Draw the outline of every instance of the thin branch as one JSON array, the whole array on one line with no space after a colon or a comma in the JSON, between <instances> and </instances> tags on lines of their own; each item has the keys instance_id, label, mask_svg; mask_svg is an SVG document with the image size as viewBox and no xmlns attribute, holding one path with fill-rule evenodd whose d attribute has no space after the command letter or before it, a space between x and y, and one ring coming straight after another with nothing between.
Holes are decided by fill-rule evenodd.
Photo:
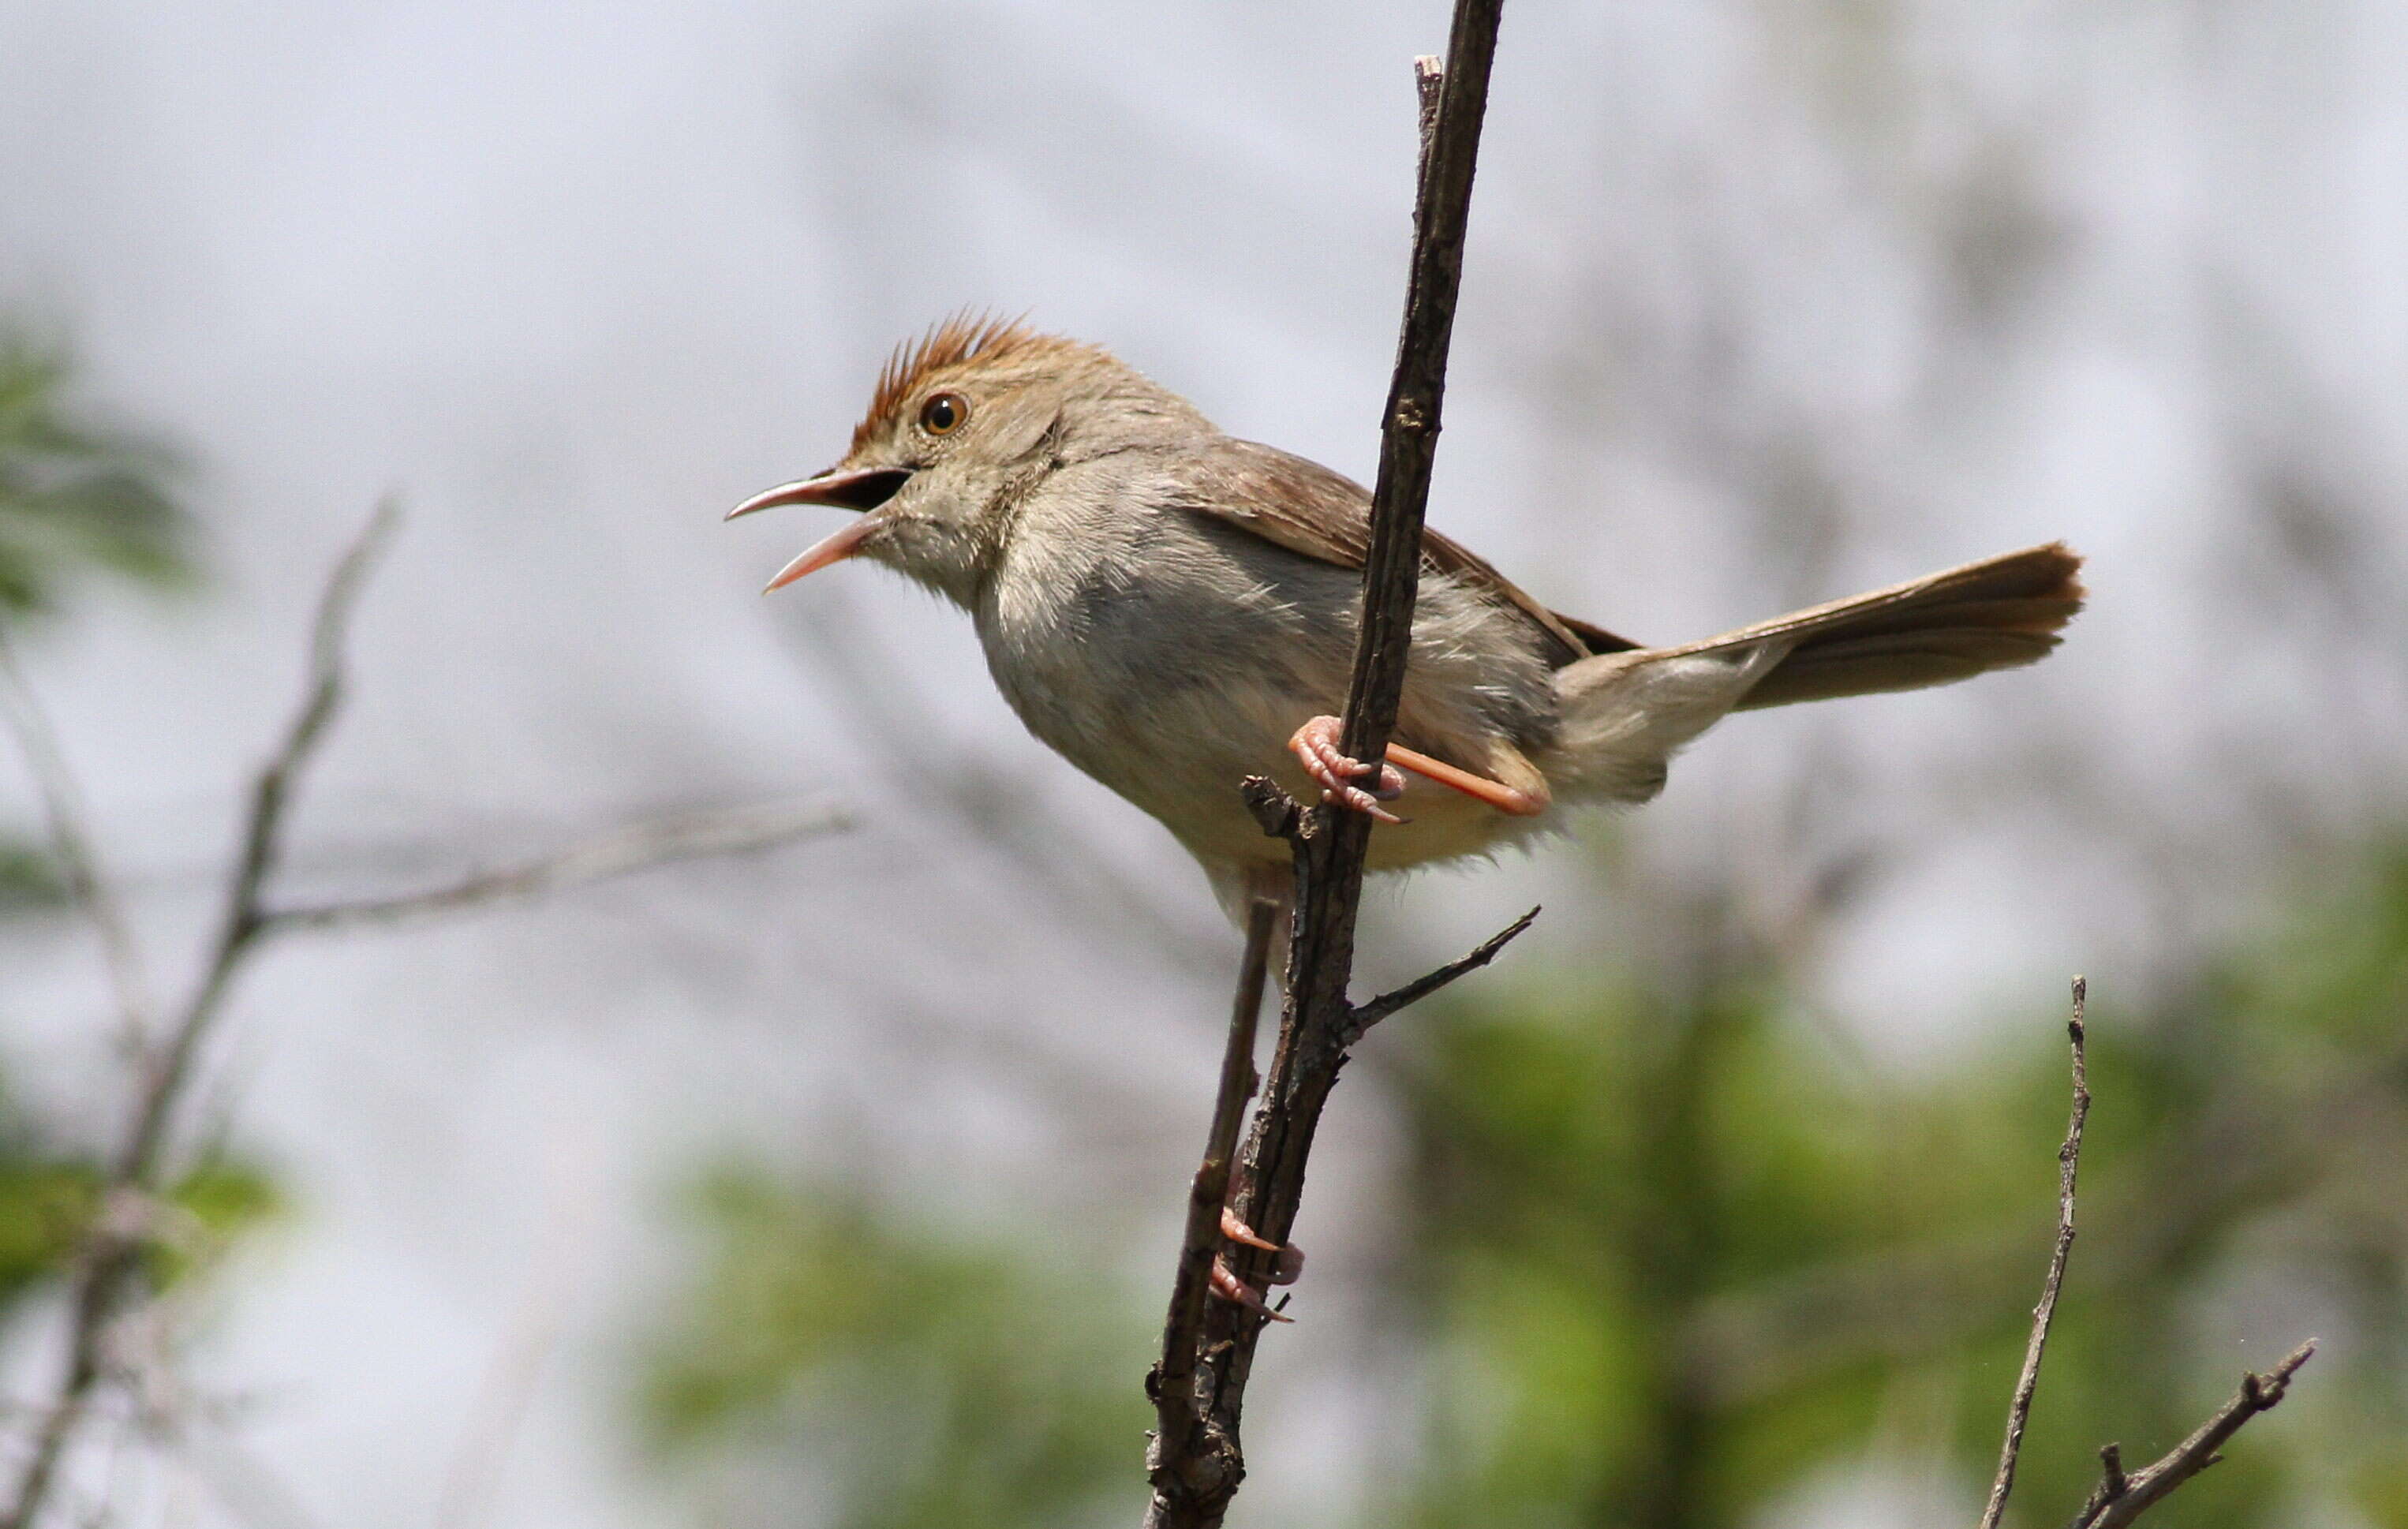
<instances>
[{"instance_id":1,"label":"thin branch","mask_svg":"<svg viewBox=\"0 0 2408 1529\"><path fill-rule=\"evenodd\" d=\"M1243 1112L1259 1082L1253 1061L1278 906L1257 899L1248 904L1244 948L1205 1154L1194 1179L1177 1269L1166 1321L1162 1354L1146 1385L1158 1417L1147 1464L1157 1493L1235 1491L1236 1480L1221 1479L1230 1470L1243 1471L1233 1448L1217 1448L1202 1437L1211 1427L1210 1398L1197 1393L1197 1377L1213 1265L1223 1245L1221 1226ZM1170 1472L1180 1473L1176 1485L1164 1478Z\"/></svg>"},{"instance_id":2,"label":"thin branch","mask_svg":"<svg viewBox=\"0 0 2408 1529\"><path fill-rule=\"evenodd\" d=\"M1529 928L1542 908L1536 907L1461 957L1420 978L1353 1007L1349 1021L1340 1034L1340 1046L1350 1048L1382 1020L1442 989L1469 972L1485 965L1508 944Z\"/></svg>"},{"instance_id":3,"label":"thin branch","mask_svg":"<svg viewBox=\"0 0 2408 1529\"><path fill-rule=\"evenodd\" d=\"M402 923L502 901L545 896L675 862L752 852L851 826L849 814L822 801L764 803L669 814L630 823L521 865L472 875L449 885L396 895L262 910L263 931L340 930Z\"/></svg>"},{"instance_id":4,"label":"thin branch","mask_svg":"<svg viewBox=\"0 0 2408 1529\"><path fill-rule=\"evenodd\" d=\"M367 575L399 521L398 507L390 500L380 504L330 574L312 624L303 697L280 744L255 779L216 937L197 985L149 1065L141 1102L117 1172L125 1183L149 1187L157 1173L168 1120L201 1043L214 1023L237 966L269 924L263 900L265 886L278 861L292 794L339 709L345 694L344 641Z\"/></svg>"},{"instance_id":5,"label":"thin branch","mask_svg":"<svg viewBox=\"0 0 2408 1529\"><path fill-rule=\"evenodd\" d=\"M1979 1529L1997 1529L2012 1488L2045 1347L2075 1232L2076 1182L2083 1134L2091 1099L2086 1084L2086 979L2077 975L2071 981L2072 1011L2068 1027L2071 1057L2071 1109L2067 1134L2059 1153L2058 1222L2055 1245L2040 1300L2035 1307L2023 1366L2014 1390L2000 1461Z\"/></svg>"},{"instance_id":6,"label":"thin branch","mask_svg":"<svg viewBox=\"0 0 2408 1529\"><path fill-rule=\"evenodd\" d=\"M105 872L89 822L90 809L52 723L19 664L7 628L0 625L0 705L40 794L53 855L65 875L68 892L99 939L119 1010L123 1038L136 1050L148 1044L153 1007L146 965L111 878Z\"/></svg>"},{"instance_id":7,"label":"thin branch","mask_svg":"<svg viewBox=\"0 0 2408 1529\"><path fill-rule=\"evenodd\" d=\"M216 939L194 989L158 1046L140 1055L137 1100L109 1173L108 1197L155 1193L170 1119L197 1053L243 957L265 927L259 897L275 860L291 785L322 739L342 698L342 639L366 576L398 516L391 502L380 505L328 579L312 628L304 698L280 747L256 780ZM106 1337L137 1273L141 1239L103 1224L94 1227L72 1294L67 1362L0 1529L26 1529L49 1494L61 1456L104 1369Z\"/></svg>"},{"instance_id":8,"label":"thin branch","mask_svg":"<svg viewBox=\"0 0 2408 1529\"><path fill-rule=\"evenodd\" d=\"M1438 102L1427 121L1417 184L1412 257L1397 363L1383 422L1383 444L1363 578L1363 608L1343 722L1343 750L1354 759L1380 760L1398 713L1412 634L1426 505L1477 153L1502 0L1456 0L1444 67L1416 62L1417 96ZM1287 1241L1300 1202L1307 1161L1324 1106L1345 1060L1346 1036L1356 1017L1347 996L1370 819L1326 806L1307 814L1284 807L1250 782L1248 805L1292 843L1294 890L1284 1005L1268 1082L1240 1160L1237 1216L1273 1245ZM1209 1302L1194 1354L1196 1399L1209 1408L1202 1424L1157 1440L1147 1529L1215 1529L1243 1476L1240 1421L1255 1345L1268 1317L1232 1302ZM1271 1255L1233 1248L1230 1258L1239 1279L1256 1286L1278 1271Z\"/></svg>"},{"instance_id":9,"label":"thin branch","mask_svg":"<svg viewBox=\"0 0 2408 1529\"><path fill-rule=\"evenodd\" d=\"M2102 1479L2068 1529L2114 1529L2129 1523L2192 1477L2220 1459L2217 1449L2252 1418L2281 1402L2293 1375L2315 1350L2314 1339L2302 1344L2265 1377L2245 1372L2236 1395L2174 1450L2144 1470L2127 1476L2117 1446L2111 1443L2100 1450ZM2091 1099L2086 1084L2086 979L2077 976L2072 982L2072 1014L2068 1027L2071 1051L2071 1113L2060 1153L2058 1231L2041 1298L2034 1309L2025 1360L2014 1393L2000 1458L1979 1529L1997 1529L2011 1491L2042 1358L2073 1238L2076 1182L2083 1133Z\"/></svg>"},{"instance_id":10,"label":"thin branch","mask_svg":"<svg viewBox=\"0 0 2408 1529\"><path fill-rule=\"evenodd\" d=\"M2253 1418L2276 1407L2284 1398L2292 1377L2315 1352L2317 1340L2311 1339L2299 1346L2268 1374L2244 1373L2237 1393L2193 1434L2156 1463L2128 1477L2123 1473L2116 1446L2101 1449L2102 1480L2068 1529L2121 1529L2197 1474L2220 1460L2219 1448Z\"/></svg>"}]
</instances>

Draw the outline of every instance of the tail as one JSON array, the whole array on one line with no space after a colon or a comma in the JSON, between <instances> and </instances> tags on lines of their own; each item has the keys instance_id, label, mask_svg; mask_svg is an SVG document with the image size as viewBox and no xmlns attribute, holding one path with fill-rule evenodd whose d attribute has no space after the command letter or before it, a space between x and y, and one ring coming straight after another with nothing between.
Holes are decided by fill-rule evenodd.
<instances>
[{"instance_id":1,"label":"tail","mask_svg":"<svg viewBox=\"0 0 2408 1529\"><path fill-rule=\"evenodd\" d=\"M1835 601L1664 652L1681 654L1745 647L1770 639L1788 639L1787 651L1736 702L1737 710L1952 683L1989 670L2029 664L2057 646L2059 631L2082 607L2084 592L2077 576L2082 560L2061 543L2051 543L1962 566L1852 598Z\"/></svg>"},{"instance_id":2,"label":"tail","mask_svg":"<svg viewBox=\"0 0 2408 1529\"><path fill-rule=\"evenodd\" d=\"M1574 663L1556 673L1563 730L1542 768L1566 795L1619 801L1643 801L1660 790L1670 754L1730 711L1938 685L2035 662L2057 645L2061 628L2081 607L2080 558L2060 543L2051 543L1955 568L1878 591L1809 608L1691 644L1606 654Z\"/></svg>"}]
</instances>

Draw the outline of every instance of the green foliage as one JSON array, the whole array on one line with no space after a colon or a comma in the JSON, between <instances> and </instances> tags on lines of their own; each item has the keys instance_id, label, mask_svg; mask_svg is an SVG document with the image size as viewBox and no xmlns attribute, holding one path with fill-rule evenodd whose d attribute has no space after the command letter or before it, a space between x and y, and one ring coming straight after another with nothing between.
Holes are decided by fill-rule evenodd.
<instances>
[{"instance_id":1,"label":"green foliage","mask_svg":"<svg viewBox=\"0 0 2408 1529\"><path fill-rule=\"evenodd\" d=\"M974 1523L991 1529L1118 1522L1135 1511L1141 1436L1152 1417L1137 1388L1133 1357L1144 1351L1144 1330L1114 1298L1067 1287L1061 1276L993 1247L957 1245L912 1231L842 1195L781 1185L754 1168L727 1165L705 1177L683 1197L708 1245L702 1271L676 1328L653 1341L646 1366L641 1413L658 1457L674 1471L699 1479L717 1475L724 1490L713 1521L793 1522L792 1515L727 1479L747 1464L799 1452L833 1489L831 1523L849 1529L918 1529Z\"/></svg>"},{"instance_id":2,"label":"green foliage","mask_svg":"<svg viewBox=\"0 0 2408 1529\"><path fill-rule=\"evenodd\" d=\"M0 836L0 918L61 906L68 899L67 888L51 855L25 841Z\"/></svg>"},{"instance_id":3,"label":"green foliage","mask_svg":"<svg viewBox=\"0 0 2408 1529\"><path fill-rule=\"evenodd\" d=\"M1702 1529L1754 1521L1817 1467L1866 1458L1907 1419L1928 1419L1913 1444L1955 1454L1971 1494L1986 1481L2048 1246L2068 1088L2058 1027L2035 1023L2033 1043L1914 1085L1883 1082L1815 1041L1749 973L1730 973L1670 995L1580 978L1455 1014L1434 1029L1411 1098L1427 1222L1419 1298L1441 1365L1425 1480L1398 1517L1421 1523ZM2057 1318L2011 1522L2059 1522L2096 1481L2098 1445L2119 1439L2133 1465L2154 1459L2280 1350L2235 1348L2233 1291L2258 1293L2258 1336L2305 1337L2343 1304L2349 1320L2286 1410L2259 1423L2172 1509L2195 1529L2286 1525L2330 1484L2371 1524L2400 1525L2408 1467L2408 1226L2400 1188L2408 1134L2408 854L2393 852L2267 947L2201 975L2183 998L2148 1016L2094 1012L2082 1238Z\"/></svg>"},{"instance_id":4,"label":"green foliage","mask_svg":"<svg viewBox=\"0 0 2408 1529\"><path fill-rule=\"evenodd\" d=\"M0 1093L0 1330L23 1308L27 1296L72 1270L101 1209L104 1178L100 1165L82 1150L60 1147ZM166 1195L156 1236L144 1249L144 1276L156 1290L205 1273L224 1250L282 1209L282 1197L269 1176L255 1166L219 1155L192 1169Z\"/></svg>"},{"instance_id":5,"label":"green foliage","mask_svg":"<svg viewBox=\"0 0 2408 1529\"><path fill-rule=\"evenodd\" d=\"M50 1155L30 1140L18 1136L0 1143L0 1321L14 1313L22 1298L41 1282L64 1271L71 1262L97 1207L99 1175L88 1163Z\"/></svg>"},{"instance_id":6,"label":"green foliage","mask_svg":"<svg viewBox=\"0 0 2408 1529\"><path fill-rule=\"evenodd\" d=\"M195 1166L174 1186L165 1199L176 1220L146 1249L146 1270L153 1287L162 1291L183 1279L203 1274L237 1241L275 1220L286 1207L284 1196L272 1179L259 1167L215 1155Z\"/></svg>"},{"instance_id":7,"label":"green foliage","mask_svg":"<svg viewBox=\"0 0 2408 1529\"><path fill-rule=\"evenodd\" d=\"M173 455L153 441L79 414L67 402L72 369L63 350L0 328L0 616L55 610L67 585L87 569L102 569L154 586L178 583L190 577L192 524L167 486L175 469Z\"/></svg>"}]
</instances>

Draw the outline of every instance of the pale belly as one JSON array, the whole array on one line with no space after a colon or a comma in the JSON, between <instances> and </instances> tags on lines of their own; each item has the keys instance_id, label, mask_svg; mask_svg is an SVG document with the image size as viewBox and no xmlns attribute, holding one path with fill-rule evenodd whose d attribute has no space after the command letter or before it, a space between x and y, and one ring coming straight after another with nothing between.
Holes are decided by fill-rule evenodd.
<instances>
[{"instance_id":1,"label":"pale belly","mask_svg":"<svg viewBox=\"0 0 2408 1529\"><path fill-rule=\"evenodd\" d=\"M1247 776L1265 775L1307 806L1321 793L1286 745L1305 721L1342 706L1342 684L1332 679L1333 699L1301 695L1293 677L1234 665L1204 681L1172 672L1138 675L1089 647L1059 650L1068 663L997 667L997 685L1031 731L1078 767L1159 821L1209 868L1286 863L1286 843L1266 836L1243 802L1240 787ZM1368 863L1377 870L1488 853L1553 829L1553 813L1520 818L1435 782L1409 775L1406 793L1390 807L1407 822L1376 826ZM1084 700L1100 693L1127 696L1125 704L1095 707Z\"/></svg>"},{"instance_id":2,"label":"pale belly","mask_svg":"<svg viewBox=\"0 0 2408 1529\"><path fill-rule=\"evenodd\" d=\"M1307 804L1320 794L1286 745L1305 721L1341 708L1351 666L1357 576L1182 516L1133 522L1150 535L1115 562L1090 551L1044 565L1003 570L972 611L997 687L1032 732L1094 778L1163 822L1211 870L1285 861L1286 845L1265 836L1240 795L1245 777L1264 774ZM1498 661L1466 655L1500 652L1501 638L1483 626L1495 613L1457 591L1426 586L1400 741L1476 770L1481 738L1497 735ZM1547 817L1515 817L1445 787L1416 778L1394 810L1411 822L1376 830L1369 863L1383 869L1484 852L1546 829ZM1543 670L1527 658L1514 716L1552 715L1553 694ZM1142 581L1114 574L1135 557L1150 570Z\"/></svg>"}]
</instances>

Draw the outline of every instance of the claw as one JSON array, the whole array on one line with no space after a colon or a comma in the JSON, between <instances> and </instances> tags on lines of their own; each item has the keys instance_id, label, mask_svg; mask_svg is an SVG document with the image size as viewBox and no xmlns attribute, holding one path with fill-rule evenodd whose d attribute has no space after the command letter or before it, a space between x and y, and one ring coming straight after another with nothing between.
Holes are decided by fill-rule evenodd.
<instances>
[{"instance_id":1,"label":"claw","mask_svg":"<svg viewBox=\"0 0 2408 1529\"><path fill-rule=\"evenodd\" d=\"M1282 1250L1281 1245L1260 1237L1228 1207L1224 1207L1220 1219L1220 1229L1224 1236L1232 1241L1265 1251L1278 1252Z\"/></svg>"},{"instance_id":2,"label":"claw","mask_svg":"<svg viewBox=\"0 0 2408 1529\"><path fill-rule=\"evenodd\" d=\"M1306 1261L1302 1250L1291 1245L1277 1244L1263 1238L1226 1206L1221 1214L1220 1227L1224 1236L1233 1242L1278 1255L1274 1269L1267 1282L1274 1284L1291 1284L1299 1279Z\"/></svg>"},{"instance_id":3,"label":"claw","mask_svg":"<svg viewBox=\"0 0 2408 1529\"><path fill-rule=\"evenodd\" d=\"M1228 1241L1275 1254L1275 1265L1266 1283L1289 1284L1300 1278L1305 1259L1300 1250L1264 1239L1225 1205L1220 1216L1220 1231ZM1223 1259L1215 1258L1211 1273L1211 1289L1224 1298L1280 1322L1293 1322L1266 1303L1263 1292L1238 1277Z\"/></svg>"},{"instance_id":4,"label":"claw","mask_svg":"<svg viewBox=\"0 0 2408 1529\"><path fill-rule=\"evenodd\" d=\"M1292 1323L1294 1320L1272 1308L1264 1298L1262 1293L1237 1278L1222 1260L1216 1259L1211 1266L1210 1280L1212 1292L1224 1298L1266 1317L1274 1322Z\"/></svg>"},{"instance_id":5,"label":"claw","mask_svg":"<svg viewBox=\"0 0 2408 1529\"><path fill-rule=\"evenodd\" d=\"M1408 821L1385 810L1378 803L1401 796L1407 783L1402 771L1383 763L1376 768L1349 757L1342 751L1342 724L1337 717L1320 715L1305 722L1291 738L1288 746L1315 781L1324 788L1325 798L1386 823L1398 825ZM1368 779L1374 781L1369 790L1359 782Z\"/></svg>"}]
</instances>

